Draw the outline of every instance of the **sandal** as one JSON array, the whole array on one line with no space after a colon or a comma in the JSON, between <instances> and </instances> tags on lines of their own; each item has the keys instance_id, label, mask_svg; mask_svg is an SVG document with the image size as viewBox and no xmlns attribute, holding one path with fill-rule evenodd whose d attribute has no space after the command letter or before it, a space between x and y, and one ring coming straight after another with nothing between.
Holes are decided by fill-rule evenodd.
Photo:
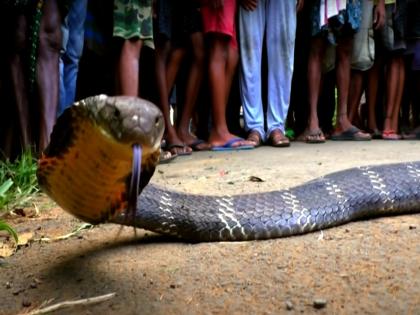
<instances>
[{"instance_id":1,"label":"sandal","mask_svg":"<svg viewBox=\"0 0 420 315\"><path fill-rule=\"evenodd\" d=\"M164 148L164 150L169 151L174 155L183 156L191 155L192 153L192 149L188 146L184 144L172 144L166 143L166 145Z\"/></svg>"},{"instance_id":2,"label":"sandal","mask_svg":"<svg viewBox=\"0 0 420 315\"><path fill-rule=\"evenodd\" d=\"M380 130L376 128L374 129L368 129L367 132L371 135L372 139L382 139L382 134Z\"/></svg>"},{"instance_id":3,"label":"sandal","mask_svg":"<svg viewBox=\"0 0 420 315\"><path fill-rule=\"evenodd\" d=\"M177 156L177 154L173 154L169 151L160 150L162 151L160 153L159 164L166 164L170 162L176 158Z\"/></svg>"},{"instance_id":4,"label":"sandal","mask_svg":"<svg viewBox=\"0 0 420 315\"><path fill-rule=\"evenodd\" d=\"M354 126L351 126L351 127L341 132L335 133L331 135L331 140L340 141L368 141L372 139L371 135L362 131L358 128Z\"/></svg>"},{"instance_id":5,"label":"sandal","mask_svg":"<svg viewBox=\"0 0 420 315\"><path fill-rule=\"evenodd\" d=\"M274 147L288 147L290 146L290 142L288 138L284 135L282 131L278 129L276 129L272 131L269 136L268 141L269 144Z\"/></svg>"},{"instance_id":6,"label":"sandal","mask_svg":"<svg viewBox=\"0 0 420 315\"><path fill-rule=\"evenodd\" d=\"M326 138L321 129L317 128L319 129L313 130L307 130L297 138L298 141L302 141L308 143L314 144L321 143L325 143L326 139Z\"/></svg>"},{"instance_id":7,"label":"sandal","mask_svg":"<svg viewBox=\"0 0 420 315\"><path fill-rule=\"evenodd\" d=\"M400 140L401 138L401 136L394 131L396 130L384 130L382 133L382 139L387 140Z\"/></svg>"},{"instance_id":8,"label":"sandal","mask_svg":"<svg viewBox=\"0 0 420 315\"><path fill-rule=\"evenodd\" d=\"M251 142L255 144L253 145L256 147L258 147L262 145L262 138L259 132L255 130L252 130L249 134L246 140Z\"/></svg>"}]
</instances>

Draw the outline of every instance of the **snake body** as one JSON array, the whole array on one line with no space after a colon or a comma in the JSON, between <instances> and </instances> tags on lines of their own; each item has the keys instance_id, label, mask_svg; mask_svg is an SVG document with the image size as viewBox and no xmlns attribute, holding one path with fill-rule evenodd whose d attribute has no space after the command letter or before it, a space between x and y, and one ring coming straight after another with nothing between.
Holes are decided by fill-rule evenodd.
<instances>
[{"instance_id":1,"label":"snake body","mask_svg":"<svg viewBox=\"0 0 420 315\"><path fill-rule=\"evenodd\" d=\"M232 196L213 196L185 194L148 183L156 165L163 125L159 122L140 131L138 136L129 137L129 141L116 140L105 131L113 114L108 114L99 124L95 116L99 109L110 103L126 116L144 114L147 121L157 121L160 113L153 110L141 110L144 106L153 108L148 102L127 98L99 96L83 101L66 115L73 119L63 119L56 124L49 148L39 162L38 177L43 189L66 210L84 220L95 223L108 222L133 226L194 241L238 241L274 238L301 234L342 224L359 219L378 216L420 212L420 162L358 167L330 174L293 188L278 191ZM140 195L134 212L127 216L127 182L131 175L131 145L139 143L143 149ZM90 142L96 141L99 146L87 146L76 140L79 127L92 134ZM68 144L59 146L57 134L70 133ZM76 150L82 163L75 166L74 157ZM124 154L109 153L115 150L125 150ZM130 109L122 109L126 103L130 103ZM99 137L112 138L109 143ZM103 153L105 143L108 153ZM86 166L87 161L95 161Z\"/></svg>"}]
</instances>

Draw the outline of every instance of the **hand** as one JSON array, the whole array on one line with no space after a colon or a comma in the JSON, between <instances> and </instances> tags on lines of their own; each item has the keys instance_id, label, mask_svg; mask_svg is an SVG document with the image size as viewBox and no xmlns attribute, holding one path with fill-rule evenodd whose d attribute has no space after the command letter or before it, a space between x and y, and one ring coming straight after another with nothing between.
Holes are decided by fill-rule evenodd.
<instances>
[{"instance_id":1,"label":"hand","mask_svg":"<svg viewBox=\"0 0 420 315\"><path fill-rule=\"evenodd\" d=\"M380 0L376 6L374 10L373 17L373 26L375 30L381 29L384 26L385 22L385 7L384 0Z\"/></svg>"},{"instance_id":2,"label":"hand","mask_svg":"<svg viewBox=\"0 0 420 315\"><path fill-rule=\"evenodd\" d=\"M215 0L211 1L207 1L208 5L213 9L216 10L222 8L224 5L224 0Z\"/></svg>"},{"instance_id":3,"label":"hand","mask_svg":"<svg viewBox=\"0 0 420 315\"><path fill-rule=\"evenodd\" d=\"M304 0L297 0L297 2L296 6L297 12L300 12L303 8L304 4Z\"/></svg>"},{"instance_id":4,"label":"hand","mask_svg":"<svg viewBox=\"0 0 420 315\"><path fill-rule=\"evenodd\" d=\"M248 11L252 11L256 9L257 7L257 0L241 0L240 3L243 8ZM277 0L280 1L285 1L283 0ZM287 1L289 0L285 0Z\"/></svg>"}]
</instances>

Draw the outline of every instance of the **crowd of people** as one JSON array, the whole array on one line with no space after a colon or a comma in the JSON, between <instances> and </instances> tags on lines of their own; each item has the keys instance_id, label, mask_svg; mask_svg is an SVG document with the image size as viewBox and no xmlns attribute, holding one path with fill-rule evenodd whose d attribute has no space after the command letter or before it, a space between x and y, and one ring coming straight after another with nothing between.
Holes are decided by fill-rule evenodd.
<instances>
[{"instance_id":1,"label":"crowd of people","mask_svg":"<svg viewBox=\"0 0 420 315\"><path fill-rule=\"evenodd\" d=\"M276 147L289 147L292 140L310 143L323 143L328 139L366 141L373 139L395 140L406 139L420 139L420 72L420 0L184 0L6 0L1 3L0 23L3 43L1 51L0 93L2 104L0 148L6 157L14 157L22 148L33 147L40 151L46 147L55 119L77 99L97 94L140 96L149 99L159 106L163 113L166 127L162 146L167 158L204 150L217 151L251 149L264 144Z\"/></svg>"}]
</instances>

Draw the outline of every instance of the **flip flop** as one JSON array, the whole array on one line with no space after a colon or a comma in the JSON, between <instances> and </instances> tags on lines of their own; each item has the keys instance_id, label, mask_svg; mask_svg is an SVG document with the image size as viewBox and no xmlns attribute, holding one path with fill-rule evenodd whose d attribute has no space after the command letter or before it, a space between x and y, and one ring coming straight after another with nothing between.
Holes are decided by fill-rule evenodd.
<instances>
[{"instance_id":1,"label":"flip flop","mask_svg":"<svg viewBox=\"0 0 420 315\"><path fill-rule=\"evenodd\" d=\"M382 133L382 139L385 140L400 140L401 138L401 136L400 135L395 132L397 131L391 130L384 130Z\"/></svg>"},{"instance_id":2,"label":"flip flop","mask_svg":"<svg viewBox=\"0 0 420 315\"><path fill-rule=\"evenodd\" d=\"M236 143L240 142L245 141L244 139L240 138L234 138L228 141L224 144L220 146L213 146L211 150L214 151L230 151L243 150L247 150L254 149L255 147L251 145L239 145L235 146Z\"/></svg>"},{"instance_id":3,"label":"flip flop","mask_svg":"<svg viewBox=\"0 0 420 315\"><path fill-rule=\"evenodd\" d=\"M372 138L370 134L366 134L364 133L358 128L354 126L351 126L351 127L344 131L340 133L331 135L331 140L340 141L368 141Z\"/></svg>"},{"instance_id":4,"label":"flip flop","mask_svg":"<svg viewBox=\"0 0 420 315\"><path fill-rule=\"evenodd\" d=\"M160 155L159 164L166 164L172 161L178 156L177 154L173 154L169 151L165 151L161 150Z\"/></svg>"},{"instance_id":5,"label":"flip flop","mask_svg":"<svg viewBox=\"0 0 420 315\"><path fill-rule=\"evenodd\" d=\"M311 144L325 143L325 136L321 129L319 127L318 129L312 130L307 130L297 138L297 141L300 141Z\"/></svg>"},{"instance_id":6,"label":"flip flop","mask_svg":"<svg viewBox=\"0 0 420 315\"><path fill-rule=\"evenodd\" d=\"M382 139L382 132L378 129L369 129L366 131L370 134L371 134L372 139Z\"/></svg>"},{"instance_id":7,"label":"flip flop","mask_svg":"<svg viewBox=\"0 0 420 315\"><path fill-rule=\"evenodd\" d=\"M164 150L169 151L172 153L174 152L170 151L175 148L179 148L183 150L182 151L178 151L175 153L173 154L180 156L187 156L192 154L192 152L186 151L186 148L188 148L188 146L184 144L167 144L164 149Z\"/></svg>"},{"instance_id":8,"label":"flip flop","mask_svg":"<svg viewBox=\"0 0 420 315\"><path fill-rule=\"evenodd\" d=\"M204 148L201 148L200 150L200 145L205 143L207 142L201 139L196 139L195 141L188 145L188 146L192 148L193 151L207 151L211 149L211 146L209 145Z\"/></svg>"}]
</instances>

